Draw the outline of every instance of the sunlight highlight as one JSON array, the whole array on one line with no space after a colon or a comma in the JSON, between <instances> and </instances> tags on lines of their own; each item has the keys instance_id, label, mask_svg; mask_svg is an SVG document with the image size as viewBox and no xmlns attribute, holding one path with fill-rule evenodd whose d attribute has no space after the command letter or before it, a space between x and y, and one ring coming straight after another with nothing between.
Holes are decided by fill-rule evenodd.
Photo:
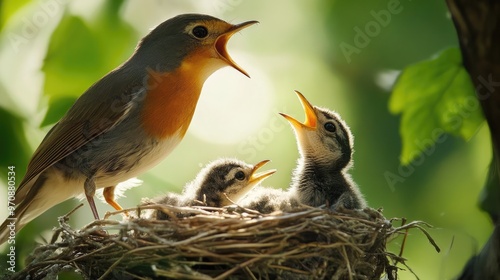
<instances>
[{"instance_id":1,"label":"sunlight highlight","mask_svg":"<svg viewBox=\"0 0 500 280\"><path fill-rule=\"evenodd\" d=\"M241 141L257 131L268 119L271 114L271 108L274 101L274 96L272 86L265 74L259 68L252 64L251 56L236 52L232 52L233 58L250 74L251 80L232 68L226 67L213 74L206 82L203 88L192 123L188 132L208 142L226 144L233 144Z\"/></svg>"}]
</instances>

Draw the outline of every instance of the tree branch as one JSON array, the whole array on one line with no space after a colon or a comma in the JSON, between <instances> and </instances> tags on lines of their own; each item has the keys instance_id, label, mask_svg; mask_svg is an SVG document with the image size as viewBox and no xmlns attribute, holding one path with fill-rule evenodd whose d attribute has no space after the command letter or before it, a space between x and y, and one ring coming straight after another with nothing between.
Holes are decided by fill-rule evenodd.
<instances>
[{"instance_id":1,"label":"tree branch","mask_svg":"<svg viewBox=\"0 0 500 280\"><path fill-rule=\"evenodd\" d=\"M459 279L463 280L468 279L498 279L500 272L500 225L499 221L500 213L500 180L499 176L500 160L500 66L500 2L493 0L446 0L457 32L463 59L463 63L468 72L475 87L477 96L490 130L491 135L493 155L488 178L481 199L481 208L488 212L495 225L494 231L480 253L469 260Z\"/></svg>"}]
</instances>

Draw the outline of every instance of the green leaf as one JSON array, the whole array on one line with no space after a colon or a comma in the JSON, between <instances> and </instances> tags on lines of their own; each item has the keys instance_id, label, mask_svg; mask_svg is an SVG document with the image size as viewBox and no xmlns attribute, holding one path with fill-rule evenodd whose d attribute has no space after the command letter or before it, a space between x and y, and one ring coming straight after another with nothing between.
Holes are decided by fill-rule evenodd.
<instances>
[{"instance_id":1,"label":"green leaf","mask_svg":"<svg viewBox=\"0 0 500 280\"><path fill-rule=\"evenodd\" d=\"M66 102L71 99L75 100L89 87L107 73L123 62L132 52L137 40L134 30L118 16L122 1L104 1L102 9L92 22L87 22L79 17L65 14L60 23L52 35L42 69L45 74L44 92L49 98L49 106L48 114L41 125L48 125L60 119L73 103Z\"/></svg>"},{"instance_id":2,"label":"green leaf","mask_svg":"<svg viewBox=\"0 0 500 280\"><path fill-rule=\"evenodd\" d=\"M460 51L454 47L444 51L436 58L411 65L404 70L396 83L389 101L389 110L394 114L402 114L400 129L402 141L401 163L406 165L441 139L443 134L447 133L461 137L466 140L470 139L475 133L484 120L475 94L473 85L462 63Z\"/></svg>"},{"instance_id":3,"label":"green leaf","mask_svg":"<svg viewBox=\"0 0 500 280\"><path fill-rule=\"evenodd\" d=\"M17 12L28 3L31 2L28 0L0 0L0 30L2 30L5 25L13 15Z\"/></svg>"},{"instance_id":4,"label":"green leaf","mask_svg":"<svg viewBox=\"0 0 500 280\"><path fill-rule=\"evenodd\" d=\"M7 176L8 166L15 166L16 177L19 181L24 176L29 159L31 155L31 150L26 138L23 127L24 122L22 118L0 107L0 131L2 131L2 137L0 137L0 175L4 180Z\"/></svg>"},{"instance_id":5,"label":"green leaf","mask_svg":"<svg viewBox=\"0 0 500 280\"><path fill-rule=\"evenodd\" d=\"M78 96L94 81L99 78L103 71L101 52L95 42L95 37L89 27L81 18L73 16L65 16L62 20L52 36L42 69L45 73L45 78L44 91L49 97L74 96Z\"/></svg>"}]
</instances>

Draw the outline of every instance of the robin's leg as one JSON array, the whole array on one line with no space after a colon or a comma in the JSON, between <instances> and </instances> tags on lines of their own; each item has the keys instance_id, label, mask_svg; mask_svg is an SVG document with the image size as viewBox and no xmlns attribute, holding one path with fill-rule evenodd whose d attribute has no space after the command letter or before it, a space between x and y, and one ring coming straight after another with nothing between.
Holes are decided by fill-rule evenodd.
<instances>
[{"instance_id":1,"label":"robin's leg","mask_svg":"<svg viewBox=\"0 0 500 280\"><path fill-rule=\"evenodd\" d=\"M84 184L84 188L86 197L95 219L98 220L100 219L95 204L94 200L94 196L96 188L95 183L93 179L93 177L87 177L87 178Z\"/></svg>"},{"instance_id":2,"label":"robin's leg","mask_svg":"<svg viewBox=\"0 0 500 280\"><path fill-rule=\"evenodd\" d=\"M112 206L112 207L118 211L123 210L123 209L114 199L114 191L116 186L110 186L112 187L108 187L104 188L103 193L103 195L107 203Z\"/></svg>"}]
</instances>

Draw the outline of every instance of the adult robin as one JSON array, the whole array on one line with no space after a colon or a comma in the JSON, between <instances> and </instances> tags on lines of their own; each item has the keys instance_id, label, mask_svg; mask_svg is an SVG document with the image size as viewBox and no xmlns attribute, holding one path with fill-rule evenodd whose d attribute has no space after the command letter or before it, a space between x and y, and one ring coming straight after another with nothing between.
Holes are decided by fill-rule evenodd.
<instances>
[{"instance_id":1,"label":"adult robin","mask_svg":"<svg viewBox=\"0 0 500 280\"><path fill-rule=\"evenodd\" d=\"M114 189L117 184L148 170L157 164L171 152L184 136L193 116L202 87L206 79L219 68L229 65L248 76L246 72L233 61L226 50L226 43L233 34L257 22L250 21L235 25L207 15L195 14L183 14L167 20L155 28L139 42L137 48L129 59L95 83L79 98L66 114L48 133L31 158L26 174L15 193L15 209L0 227L0 244L6 240L13 230L17 231L48 209L68 199L84 193L95 219L100 219L94 201L95 189L104 188L103 194L107 202L117 210L122 209L114 200Z\"/></svg>"},{"instance_id":2,"label":"adult robin","mask_svg":"<svg viewBox=\"0 0 500 280\"><path fill-rule=\"evenodd\" d=\"M178 206L183 206L204 205L212 207L222 207L230 205L238 201L261 182L276 172L274 169L262 172L256 172L270 160L265 160L253 165L248 164L240 160L227 158L221 158L206 165L198 174L194 180L186 185L181 195L170 193L147 201L147 204L162 204ZM162 212L158 211L153 217L160 219L167 219L167 216Z\"/></svg>"},{"instance_id":3,"label":"adult robin","mask_svg":"<svg viewBox=\"0 0 500 280\"><path fill-rule=\"evenodd\" d=\"M313 106L309 102L300 92L296 91L305 113L306 118L304 124L285 114L279 113L288 120L295 132L297 142L300 155L297 166L294 172L290 191L295 194L301 203L315 207L326 204L336 208L340 206L351 209L361 209L366 207L366 202L358 187L348 172L352 166L353 142L354 138L348 126L338 114L327 109Z\"/></svg>"}]
</instances>

